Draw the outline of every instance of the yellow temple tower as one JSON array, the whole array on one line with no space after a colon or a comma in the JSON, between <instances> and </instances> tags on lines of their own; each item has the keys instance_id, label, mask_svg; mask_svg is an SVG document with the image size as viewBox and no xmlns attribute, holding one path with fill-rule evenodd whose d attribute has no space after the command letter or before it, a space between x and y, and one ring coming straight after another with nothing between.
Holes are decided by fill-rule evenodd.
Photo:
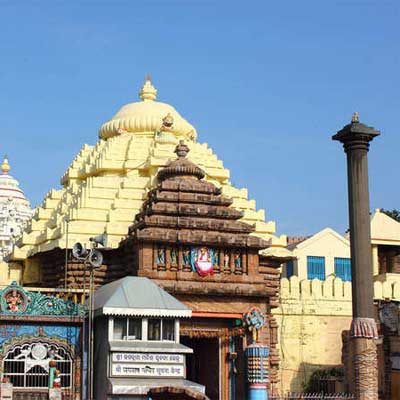
<instances>
[{"instance_id":1,"label":"yellow temple tower","mask_svg":"<svg viewBox=\"0 0 400 400\"><path fill-rule=\"evenodd\" d=\"M233 199L232 207L243 211L243 221L254 224L256 229L254 234L268 241L271 246L269 253L275 249L279 252L286 247L286 236L275 237L275 222L265 222L265 212L261 209L257 210L255 200L248 200L248 190L236 188L230 183L230 173L207 144L197 142L197 133L194 127L179 114L171 105L157 101L157 91L148 75L139 93L140 101L125 105L107 122L102 125L99 131L99 140L94 146L85 144L61 178L62 188L49 190L14 249L11 259L15 262L19 262L24 271L22 284L38 284L40 280L40 255L58 249L70 249L76 241L88 244L89 237L106 232L108 236L108 247L117 248L121 240L125 238L129 228L140 209L148 191L155 184L157 172L175 157L174 150L178 142L183 139L190 147L189 159L205 171L207 180L221 188L223 194Z\"/></svg>"}]
</instances>

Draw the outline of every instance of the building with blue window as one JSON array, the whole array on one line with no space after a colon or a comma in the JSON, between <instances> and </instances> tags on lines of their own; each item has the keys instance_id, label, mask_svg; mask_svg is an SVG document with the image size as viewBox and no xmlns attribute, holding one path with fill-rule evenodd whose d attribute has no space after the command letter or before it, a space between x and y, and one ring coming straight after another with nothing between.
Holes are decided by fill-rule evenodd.
<instances>
[{"instance_id":1,"label":"building with blue window","mask_svg":"<svg viewBox=\"0 0 400 400\"><path fill-rule=\"evenodd\" d=\"M281 351L280 380L284 391L301 391L313 372L324 367L341 365L343 359L351 360L347 352L342 359L343 339L343 332L348 331L352 317L351 273L350 248L348 238L341 236L329 227L312 236L299 238L288 237L288 249L296 258L285 263L282 269L280 300L280 306L274 313L280 327L278 339ZM375 307L379 308L380 325L386 327L380 332L385 332L384 346L378 343L378 352L382 368L379 368L380 392L392 390L392 398L400 399L400 356L398 348L400 337L399 311L400 293L400 222L378 209L371 214L371 249L373 265ZM392 360L387 364L382 360Z\"/></svg>"},{"instance_id":2,"label":"building with blue window","mask_svg":"<svg viewBox=\"0 0 400 400\"><path fill-rule=\"evenodd\" d=\"M292 252L294 259L287 261L284 265L282 272L282 277L289 278L294 275L298 276L300 280L307 279L311 280L315 278L324 280L329 276L338 277L345 281L351 281L351 271L350 246L348 238L341 235L330 228L326 228L311 237L288 237L288 249ZM375 280L383 282L387 281L393 283L400 279L400 223L384 213L377 208L371 216L371 248L373 264L373 273Z\"/></svg>"},{"instance_id":3,"label":"building with blue window","mask_svg":"<svg viewBox=\"0 0 400 400\"><path fill-rule=\"evenodd\" d=\"M292 238L290 243L288 249L292 251L295 258L289 261L285 264L282 272L284 277L289 278L294 275L298 276L300 280L306 279L310 280L315 279L324 280L329 276L341 278L344 281L351 281L350 245L349 240L330 228L326 228L312 236L300 238Z\"/></svg>"}]
</instances>

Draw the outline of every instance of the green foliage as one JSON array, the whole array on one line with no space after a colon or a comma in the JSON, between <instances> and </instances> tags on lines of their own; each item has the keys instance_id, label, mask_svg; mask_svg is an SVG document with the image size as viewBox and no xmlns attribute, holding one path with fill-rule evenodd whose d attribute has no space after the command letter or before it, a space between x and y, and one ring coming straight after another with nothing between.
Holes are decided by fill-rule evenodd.
<instances>
[{"instance_id":1,"label":"green foliage","mask_svg":"<svg viewBox=\"0 0 400 400\"><path fill-rule=\"evenodd\" d=\"M385 214L399 222L400 222L400 210L394 209L390 211L391 210L386 210L382 208L382 209L379 210L384 213L386 213Z\"/></svg>"}]
</instances>

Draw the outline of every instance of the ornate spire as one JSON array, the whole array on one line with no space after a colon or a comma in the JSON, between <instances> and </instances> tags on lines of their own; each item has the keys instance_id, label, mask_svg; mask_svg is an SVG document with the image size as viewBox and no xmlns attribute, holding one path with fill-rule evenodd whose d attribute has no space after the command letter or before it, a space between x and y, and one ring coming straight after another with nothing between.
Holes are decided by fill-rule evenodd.
<instances>
[{"instance_id":1,"label":"ornate spire","mask_svg":"<svg viewBox=\"0 0 400 400\"><path fill-rule=\"evenodd\" d=\"M174 152L176 153L179 158L185 158L190 150L188 146L184 144L184 140L180 140L178 145L176 147Z\"/></svg>"},{"instance_id":2,"label":"ornate spire","mask_svg":"<svg viewBox=\"0 0 400 400\"><path fill-rule=\"evenodd\" d=\"M153 101L156 99L157 93L157 89L152 85L150 76L148 73L145 78L145 82L140 92L139 93L139 97L144 101Z\"/></svg>"},{"instance_id":3,"label":"ornate spire","mask_svg":"<svg viewBox=\"0 0 400 400\"><path fill-rule=\"evenodd\" d=\"M3 161L2 166L1 164L1 169L3 174L8 174L8 173L10 170L11 169L9 164L7 155L5 155Z\"/></svg>"},{"instance_id":4,"label":"ornate spire","mask_svg":"<svg viewBox=\"0 0 400 400\"><path fill-rule=\"evenodd\" d=\"M351 123L359 123L359 116L358 112L354 112L352 116Z\"/></svg>"},{"instance_id":5,"label":"ornate spire","mask_svg":"<svg viewBox=\"0 0 400 400\"><path fill-rule=\"evenodd\" d=\"M178 158L170 163L164 168L159 171L157 176L160 181L171 178L179 177L180 178L203 179L205 175L204 171L186 158L188 152L190 151L188 146L184 144L184 140L180 140L179 144L176 146L175 153L177 154Z\"/></svg>"}]
</instances>

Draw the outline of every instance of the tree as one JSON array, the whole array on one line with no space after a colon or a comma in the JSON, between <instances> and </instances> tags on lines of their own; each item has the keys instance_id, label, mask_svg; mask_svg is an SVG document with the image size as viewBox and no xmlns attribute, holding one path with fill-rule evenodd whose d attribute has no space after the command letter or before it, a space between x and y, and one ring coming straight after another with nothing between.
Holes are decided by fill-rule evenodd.
<instances>
[{"instance_id":1,"label":"tree","mask_svg":"<svg viewBox=\"0 0 400 400\"><path fill-rule=\"evenodd\" d=\"M384 213L386 213L385 214L399 222L400 222L400 210L394 209L392 211L386 210L382 208L382 209L379 210Z\"/></svg>"}]
</instances>

